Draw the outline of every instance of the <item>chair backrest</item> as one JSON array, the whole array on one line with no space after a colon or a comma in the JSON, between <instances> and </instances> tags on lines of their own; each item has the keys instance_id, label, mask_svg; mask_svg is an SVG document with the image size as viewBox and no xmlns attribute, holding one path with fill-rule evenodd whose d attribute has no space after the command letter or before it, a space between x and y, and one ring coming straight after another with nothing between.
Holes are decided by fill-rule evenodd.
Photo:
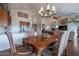
<instances>
[{"instance_id":1,"label":"chair backrest","mask_svg":"<svg viewBox=\"0 0 79 59\"><path fill-rule=\"evenodd\" d=\"M66 31L62 34L60 44L59 45L58 56L61 56L67 44L68 39L69 35L69 31Z\"/></svg>"},{"instance_id":2,"label":"chair backrest","mask_svg":"<svg viewBox=\"0 0 79 59\"><path fill-rule=\"evenodd\" d=\"M69 35L68 41L66 47L66 55L70 56L74 56L74 38L75 34L72 30Z\"/></svg>"},{"instance_id":3,"label":"chair backrest","mask_svg":"<svg viewBox=\"0 0 79 59\"><path fill-rule=\"evenodd\" d=\"M12 33L10 32L6 32L5 34L7 35L9 42L11 50L11 54L14 55L16 53L16 49L13 41Z\"/></svg>"},{"instance_id":4,"label":"chair backrest","mask_svg":"<svg viewBox=\"0 0 79 59\"><path fill-rule=\"evenodd\" d=\"M74 40L74 36L75 34L72 30L69 34L69 36L68 40Z\"/></svg>"}]
</instances>

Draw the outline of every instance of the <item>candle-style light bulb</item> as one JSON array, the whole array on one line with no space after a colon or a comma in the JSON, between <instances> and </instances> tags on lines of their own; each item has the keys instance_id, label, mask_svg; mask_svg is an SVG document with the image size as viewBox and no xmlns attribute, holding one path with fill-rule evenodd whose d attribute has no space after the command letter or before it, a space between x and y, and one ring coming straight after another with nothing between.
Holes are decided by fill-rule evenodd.
<instances>
[{"instance_id":1,"label":"candle-style light bulb","mask_svg":"<svg viewBox=\"0 0 79 59\"><path fill-rule=\"evenodd\" d=\"M41 10L39 10L39 14L41 14Z\"/></svg>"},{"instance_id":2,"label":"candle-style light bulb","mask_svg":"<svg viewBox=\"0 0 79 59\"><path fill-rule=\"evenodd\" d=\"M50 10L50 5L48 3L47 6L46 10L50 11L48 10Z\"/></svg>"},{"instance_id":3,"label":"candle-style light bulb","mask_svg":"<svg viewBox=\"0 0 79 59\"><path fill-rule=\"evenodd\" d=\"M56 10L55 6L52 6L52 11L56 11Z\"/></svg>"},{"instance_id":4,"label":"candle-style light bulb","mask_svg":"<svg viewBox=\"0 0 79 59\"><path fill-rule=\"evenodd\" d=\"M41 6L41 12L45 11L44 10L43 6L42 8Z\"/></svg>"}]
</instances>

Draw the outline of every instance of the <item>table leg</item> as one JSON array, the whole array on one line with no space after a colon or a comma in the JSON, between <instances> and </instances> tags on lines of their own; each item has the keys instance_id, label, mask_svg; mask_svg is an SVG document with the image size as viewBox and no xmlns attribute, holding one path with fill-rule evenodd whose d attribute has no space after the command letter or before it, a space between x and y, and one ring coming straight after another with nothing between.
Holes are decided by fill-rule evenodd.
<instances>
[{"instance_id":1,"label":"table leg","mask_svg":"<svg viewBox=\"0 0 79 59\"><path fill-rule=\"evenodd\" d=\"M37 54L37 56L41 56L42 52L43 51L38 51Z\"/></svg>"},{"instance_id":2,"label":"table leg","mask_svg":"<svg viewBox=\"0 0 79 59\"><path fill-rule=\"evenodd\" d=\"M37 55L36 53L37 56L41 56L44 49L42 48L38 50L37 51Z\"/></svg>"}]
</instances>

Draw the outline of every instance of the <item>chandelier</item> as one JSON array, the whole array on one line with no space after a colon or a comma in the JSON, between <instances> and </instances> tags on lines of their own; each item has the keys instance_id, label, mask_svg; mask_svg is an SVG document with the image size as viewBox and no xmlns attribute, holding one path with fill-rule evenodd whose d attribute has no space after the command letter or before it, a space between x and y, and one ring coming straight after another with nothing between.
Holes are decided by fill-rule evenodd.
<instances>
[{"instance_id":1,"label":"chandelier","mask_svg":"<svg viewBox=\"0 0 79 59\"><path fill-rule=\"evenodd\" d=\"M42 17L48 18L49 17L53 17L51 16L55 15L56 11L55 6L51 6L53 7L51 9L49 4L46 4L46 8L41 7L39 11L39 15Z\"/></svg>"}]
</instances>

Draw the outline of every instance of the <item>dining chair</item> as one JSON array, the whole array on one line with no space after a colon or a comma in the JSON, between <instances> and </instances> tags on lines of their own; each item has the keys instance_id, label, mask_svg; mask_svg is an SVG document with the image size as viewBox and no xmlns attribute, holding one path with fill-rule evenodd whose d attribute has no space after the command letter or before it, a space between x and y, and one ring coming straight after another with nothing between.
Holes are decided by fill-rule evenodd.
<instances>
[{"instance_id":1,"label":"dining chair","mask_svg":"<svg viewBox=\"0 0 79 59\"><path fill-rule=\"evenodd\" d=\"M60 40L58 41L56 47L57 45L56 49L52 50L52 55L55 56L61 56L63 53L68 40L69 35L69 31L64 31L62 35L61 36Z\"/></svg>"},{"instance_id":2,"label":"dining chair","mask_svg":"<svg viewBox=\"0 0 79 59\"><path fill-rule=\"evenodd\" d=\"M64 52L68 41L69 35L70 32L68 31L64 31L63 36L62 34L61 39L58 50L58 56L62 56L63 52Z\"/></svg>"},{"instance_id":3,"label":"dining chair","mask_svg":"<svg viewBox=\"0 0 79 59\"><path fill-rule=\"evenodd\" d=\"M11 55L17 56L15 55L22 56L29 55L33 52L31 50L27 50L26 48L21 45L22 46L15 47L14 41L13 40L12 33L8 31L9 32L4 33L7 35L9 42L11 50Z\"/></svg>"},{"instance_id":4,"label":"dining chair","mask_svg":"<svg viewBox=\"0 0 79 59\"><path fill-rule=\"evenodd\" d=\"M73 56L73 53L71 53L73 49L73 51L74 51L73 47L74 49L74 38L75 34L72 30L71 33L70 31L68 35L67 33L67 36L66 41L63 41L67 43L64 43L63 50L64 53L65 51L65 55L72 54ZM71 51L68 51L69 50Z\"/></svg>"},{"instance_id":5,"label":"dining chair","mask_svg":"<svg viewBox=\"0 0 79 59\"><path fill-rule=\"evenodd\" d=\"M55 56L58 54L58 50L61 39L61 35L62 35L60 30L56 29L55 31L54 29L54 35L57 39L58 41L52 44L48 47L52 52L52 55Z\"/></svg>"},{"instance_id":6,"label":"dining chair","mask_svg":"<svg viewBox=\"0 0 79 59\"><path fill-rule=\"evenodd\" d=\"M60 44L61 38L60 40L61 36L61 31L57 29L54 30L54 35L53 35L58 41L49 45L49 47L48 47L51 52L52 50L52 55L55 56L58 54L59 42Z\"/></svg>"},{"instance_id":7,"label":"dining chair","mask_svg":"<svg viewBox=\"0 0 79 59\"><path fill-rule=\"evenodd\" d=\"M10 47L9 44L7 37L4 32L2 35L1 33L0 40L1 38L0 47L0 56L9 56L10 54L10 50L6 48L9 48Z\"/></svg>"},{"instance_id":8,"label":"dining chair","mask_svg":"<svg viewBox=\"0 0 79 59\"><path fill-rule=\"evenodd\" d=\"M74 56L75 55L75 51L74 42L74 38L75 34L72 30L69 35L69 36L66 48L65 47L66 55L69 56Z\"/></svg>"},{"instance_id":9,"label":"dining chair","mask_svg":"<svg viewBox=\"0 0 79 59\"><path fill-rule=\"evenodd\" d=\"M74 34L75 35L74 31L72 31L69 33L69 37L68 40L72 40L73 42L74 38Z\"/></svg>"}]
</instances>

